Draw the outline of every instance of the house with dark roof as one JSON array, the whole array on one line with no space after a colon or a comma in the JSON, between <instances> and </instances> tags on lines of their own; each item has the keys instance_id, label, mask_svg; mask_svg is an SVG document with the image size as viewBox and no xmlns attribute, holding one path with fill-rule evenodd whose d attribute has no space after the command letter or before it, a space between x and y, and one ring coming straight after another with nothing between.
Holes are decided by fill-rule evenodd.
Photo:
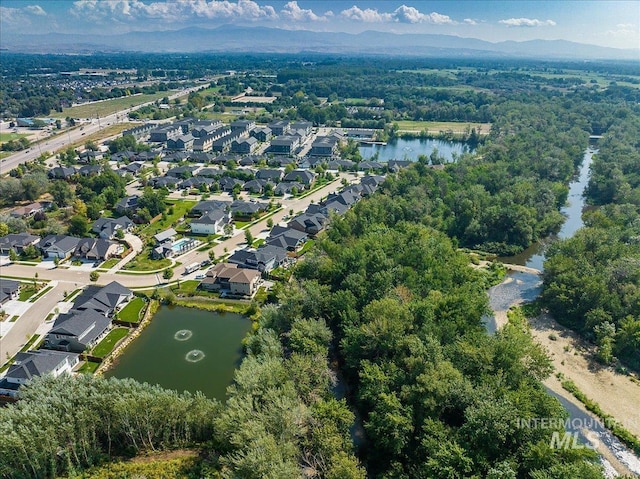
<instances>
[{"instance_id":1,"label":"house with dark roof","mask_svg":"<svg viewBox=\"0 0 640 479\"><path fill-rule=\"evenodd\" d=\"M174 139L183 134L182 126L177 125L167 125L156 128L150 131L150 135L149 142L166 142L170 139Z\"/></svg>"},{"instance_id":2,"label":"house with dark roof","mask_svg":"<svg viewBox=\"0 0 640 479\"><path fill-rule=\"evenodd\" d=\"M232 132L237 132L243 134L247 134L254 128L256 124L254 120L234 120L230 125Z\"/></svg>"},{"instance_id":3,"label":"house with dark roof","mask_svg":"<svg viewBox=\"0 0 640 479\"><path fill-rule=\"evenodd\" d=\"M19 298L20 283L18 281L0 278L0 304L4 304L5 302Z\"/></svg>"},{"instance_id":4,"label":"house with dark roof","mask_svg":"<svg viewBox=\"0 0 640 479\"><path fill-rule=\"evenodd\" d=\"M117 219L109 218L100 218L93 223L92 232L98 234L100 238L107 239L115 239L118 229L126 233L132 231L135 225L127 216L123 216Z\"/></svg>"},{"instance_id":5,"label":"house with dark roof","mask_svg":"<svg viewBox=\"0 0 640 479\"><path fill-rule=\"evenodd\" d=\"M330 170L351 170L356 167L356 163L350 160L337 159L328 162L327 167Z\"/></svg>"},{"instance_id":6,"label":"house with dark roof","mask_svg":"<svg viewBox=\"0 0 640 479\"><path fill-rule=\"evenodd\" d=\"M269 140L271 138L272 134L272 130L268 127L260 127L262 128L257 128L251 131L250 135L255 138L259 141L261 142L265 142Z\"/></svg>"},{"instance_id":7,"label":"house with dark roof","mask_svg":"<svg viewBox=\"0 0 640 479\"><path fill-rule=\"evenodd\" d=\"M305 212L295 217L288 223L288 227L300 231L307 233L308 235L315 236L325 228L328 222L328 217L320 212L311 213L309 212Z\"/></svg>"},{"instance_id":8,"label":"house with dark roof","mask_svg":"<svg viewBox=\"0 0 640 479\"><path fill-rule=\"evenodd\" d=\"M66 235L48 235L39 242L39 247L45 257L64 259L71 257L75 252L79 243L82 238L74 237Z\"/></svg>"},{"instance_id":9,"label":"house with dark roof","mask_svg":"<svg viewBox=\"0 0 640 479\"><path fill-rule=\"evenodd\" d=\"M194 217L200 216L210 211L217 209L226 210L232 202L225 201L213 200L204 200L193 206L189 212L187 216Z\"/></svg>"},{"instance_id":10,"label":"house with dark roof","mask_svg":"<svg viewBox=\"0 0 640 479\"><path fill-rule=\"evenodd\" d=\"M225 176L219 180L219 185L221 190L228 192L232 192L236 185L239 185L241 189L244 183L241 179Z\"/></svg>"},{"instance_id":11,"label":"house with dark roof","mask_svg":"<svg viewBox=\"0 0 640 479\"><path fill-rule=\"evenodd\" d=\"M283 182L277 185L274 190L274 195L281 196L287 194L292 194L295 192L299 192L304 190L305 186L300 183L296 182L291 182L287 183Z\"/></svg>"},{"instance_id":12,"label":"house with dark roof","mask_svg":"<svg viewBox=\"0 0 640 479\"><path fill-rule=\"evenodd\" d=\"M167 140L167 148L171 150L184 151L192 149L195 139L194 135L189 134L185 134L187 135L182 135L176 138L170 139Z\"/></svg>"},{"instance_id":13,"label":"house with dark roof","mask_svg":"<svg viewBox=\"0 0 640 479\"><path fill-rule=\"evenodd\" d=\"M216 180L208 177L197 176L195 177L188 178L180 182L177 186L180 189L189 189L194 188L198 189L204 185L208 187L217 182Z\"/></svg>"},{"instance_id":14,"label":"house with dark roof","mask_svg":"<svg viewBox=\"0 0 640 479\"><path fill-rule=\"evenodd\" d=\"M0 254L8 254L12 249L18 254L22 253L27 246L32 245L37 246L42 238L38 236L31 235L25 232L26 233L13 233L0 237Z\"/></svg>"},{"instance_id":15,"label":"house with dark roof","mask_svg":"<svg viewBox=\"0 0 640 479\"><path fill-rule=\"evenodd\" d=\"M312 133L313 125L311 122L303 121L297 121L299 122L294 122L290 124L290 129L295 131L299 131L301 130L303 131L305 136L307 136Z\"/></svg>"},{"instance_id":16,"label":"house with dark roof","mask_svg":"<svg viewBox=\"0 0 640 479\"><path fill-rule=\"evenodd\" d=\"M170 228L157 234L153 236L153 237L157 245L167 242L171 242L172 241L176 238L177 234L177 232L172 228Z\"/></svg>"},{"instance_id":17,"label":"house with dark roof","mask_svg":"<svg viewBox=\"0 0 640 479\"><path fill-rule=\"evenodd\" d=\"M287 253L285 249L272 245L264 245L256 249L242 249L235 252L228 258L228 262L244 268L253 269L263 272L268 272L282 265L287 257Z\"/></svg>"},{"instance_id":18,"label":"house with dark roof","mask_svg":"<svg viewBox=\"0 0 640 479\"><path fill-rule=\"evenodd\" d=\"M88 286L76 299L73 306L72 311L84 311L90 309L96 311L102 315L110 317L133 298L133 292L116 281L114 281L103 287L92 285Z\"/></svg>"},{"instance_id":19,"label":"house with dark roof","mask_svg":"<svg viewBox=\"0 0 640 479\"><path fill-rule=\"evenodd\" d=\"M70 374L75 366L79 363L79 354L47 350L28 350L30 351L17 353L14 359L14 363L9 367L5 376L0 381L0 395L4 395L14 397L18 397L18 390L22 385L26 384L35 377L50 374L55 378L63 374Z\"/></svg>"},{"instance_id":20,"label":"house with dark roof","mask_svg":"<svg viewBox=\"0 0 640 479\"><path fill-rule=\"evenodd\" d=\"M78 159L78 163L84 164L95 163L103 159L104 157L104 153L100 151L86 150L79 153Z\"/></svg>"},{"instance_id":21,"label":"house with dark roof","mask_svg":"<svg viewBox=\"0 0 640 479\"><path fill-rule=\"evenodd\" d=\"M269 236L266 240L265 244L272 245L291 251L296 251L300 249L308 239L308 233L293 229L277 225L272 228Z\"/></svg>"},{"instance_id":22,"label":"house with dark roof","mask_svg":"<svg viewBox=\"0 0 640 479\"><path fill-rule=\"evenodd\" d=\"M232 203L230 207L231 213L234 218L247 218L252 219L258 216L262 213L267 211L268 207L268 203L254 202L255 201L248 202L240 200L237 200Z\"/></svg>"},{"instance_id":23,"label":"house with dark roof","mask_svg":"<svg viewBox=\"0 0 640 479\"><path fill-rule=\"evenodd\" d=\"M335 137L331 136L319 136L313 141L311 149L309 153L312 156L331 157L337 152L339 140Z\"/></svg>"},{"instance_id":24,"label":"house with dark roof","mask_svg":"<svg viewBox=\"0 0 640 479\"><path fill-rule=\"evenodd\" d=\"M270 123L267 125L270 129L273 135L280 136L285 134L289 131L290 125L288 121L284 120L279 120Z\"/></svg>"},{"instance_id":25,"label":"house with dark roof","mask_svg":"<svg viewBox=\"0 0 640 479\"><path fill-rule=\"evenodd\" d=\"M63 179L68 180L76 174L76 170L74 167L70 167L58 166L59 167L54 167L49 170L47 174L48 178L53 179Z\"/></svg>"},{"instance_id":26,"label":"house with dark roof","mask_svg":"<svg viewBox=\"0 0 640 479\"><path fill-rule=\"evenodd\" d=\"M229 223L231 216L231 212L221 209L213 209L203 214L200 218L192 220L190 224L192 233L205 235L216 234L222 234L225 225Z\"/></svg>"},{"instance_id":27,"label":"house with dark roof","mask_svg":"<svg viewBox=\"0 0 640 479\"><path fill-rule=\"evenodd\" d=\"M198 168L196 166L184 165L185 166L180 166L169 169L166 173L166 176L180 178L186 178L192 176L194 171Z\"/></svg>"},{"instance_id":28,"label":"house with dark roof","mask_svg":"<svg viewBox=\"0 0 640 479\"><path fill-rule=\"evenodd\" d=\"M195 173L196 176L207 177L213 178L222 176L222 175L225 171L225 170L218 168L212 168L208 167L210 168L203 168L199 170Z\"/></svg>"},{"instance_id":29,"label":"house with dark roof","mask_svg":"<svg viewBox=\"0 0 640 479\"><path fill-rule=\"evenodd\" d=\"M163 177L158 177L149 179L147 184L151 185L154 188L168 188L170 189L175 188L176 185L181 182L181 179L177 177L165 176Z\"/></svg>"},{"instance_id":30,"label":"house with dark roof","mask_svg":"<svg viewBox=\"0 0 640 479\"><path fill-rule=\"evenodd\" d=\"M263 192L265 187L269 181L260 179L255 179L247 182L243 185L242 189L251 193L259 194Z\"/></svg>"},{"instance_id":31,"label":"house with dark roof","mask_svg":"<svg viewBox=\"0 0 640 479\"><path fill-rule=\"evenodd\" d=\"M99 238L82 238L78 243L74 255L78 257L94 261L101 260L103 261L119 254L123 251L123 247L119 243L105 239Z\"/></svg>"},{"instance_id":32,"label":"house with dark roof","mask_svg":"<svg viewBox=\"0 0 640 479\"><path fill-rule=\"evenodd\" d=\"M138 210L138 205L139 195L128 196L123 198L117 202L114 206L115 211L122 215L129 214L133 214Z\"/></svg>"},{"instance_id":33,"label":"house with dark roof","mask_svg":"<svg viewBox=\"0 0 640 479\"><path fill-rule=\"evenodd\" d=\"M86 177L100 174L102 170L102 166L98 164L89 164L83 166L79 168L77 172L80 176L84 176Z\"/></svg>"},{"instance_id":34,"label":"house with dark roof","mask_svg":"<svg viewBox=\"0 0 640 479\"><path fill-rule=\"evenodd\" d=\"M25 206L19 207L11 211L9 215L14 218L26 218L34 216L37 213L43 212L49 207L50 203L35 202Z\"/></svg>"},{"instance_id":35,"label":"house with dark roof","mask_svg":"<svg viewBox=\"0 0 640 479\"><path fill-rule=\"evenodd\" d=\"M277 183L281 181L283 177L283 171L278 169L261 169L256 172L255 178L263 180L268 180L274 183Z\"/></svg>"},{"instance_id":36,"label":"house with dark roof","mask_svg":"<svg viewBox=\"0 0 640 479\"><path fill-rule=\"evenodd\" d=\"M229 149L234 141L240 138L241 134L238 132L233 132L232 132L215 140L212 147L212 150L218 152L223 152Z\"/></svg>"},{"instance_id":37,"label":"house with dark roof","mask_svg":"<svg viewBox=\"0 0 640 479\"><path fill-rule=\"evenodd\" d=\"M316 175L313 171L298 169L290 172L284 176L283 181L288 182L296 182L304 184L306 186L310 186L315 179Z\"/></svg>"},{"instance_id":38,"label":"house with dark roof","mask_svg":"<svg viewBox=\"0 0 640 479\"><path fill-rule=\"evenodd\" d=\"M260 281L261 274L258 270L239 267L237 264L223 263L218 263L206 273L205 277L199 285L200 288L209 291L219 291L225 295L229 295L247 297L253 297L257 291Z\"/></svg>"},{"instance_id":39,"label":"house with dark roof","mask_svg":"<svg viewBox=\"0 0 640 479\"><path fill-rule=\"evenodd\" d=\"M381 171L386 170L386 165L383 164L379 162L371 161L362 161L358 163L358 170L363 171L370 171L368 170Z\"/></svg>"},{"instance_id":40,"label":"house with dark roof","mask_svg":"<svg viewBox=\"0 0 640 479\"><path fill-rule=\"evenodd\" d=\"M95 346L108 332L111 326L111 320L107 317L92 309L87 309L82 311L60 314L57 318L52 328L47 334L45 338L45 347L51 349L80 353Z\"/></svg>"},{"instance_id":41,"label":"house with dark roof","mask_svg":"<svg viewBox=\"0 0 640 479\"><path fill-rule=\"evenodd\" d=\"M387 164L388 169L393 172L398 172L400 169L407 168L413 164L413 162L408 160L389 160Z\"/></svg>"},{"instance_id":42,"label":"house with dark roof","mask_svg":"<svg viewBox=\"0 0 640 479\"><path fill-rule=\"evenodd\" d=\"M285 167L290 164L297 165L297 159L293 157L287 156L275 156L270 158L269 158L267 162L269 166L274 167Z\"/></svg>"},{"instance_id":43,"label":"house with dark roof","mask_svg":"<svg viewBox=\"0 0 640 479\"><path fill-rule=\"evenodd\" d=\"M259 144L257 139L253 137L235 140L231 143L231 151L235 153L244 154L250 154L254 152L258 148Z\"/></svg>"},{"instance_id":44,"label":"house with dark roof","mask_svg":"<svg viewBox=\"0 0 640 479\"><path fill-rule=\"evenodd\" d=\"M273 153L278 154L290 155L294 153L296 149L300 146L300 137L293 135L282 135L272 139L270 143L269 151Z\"/></svg>"}]
</instances>

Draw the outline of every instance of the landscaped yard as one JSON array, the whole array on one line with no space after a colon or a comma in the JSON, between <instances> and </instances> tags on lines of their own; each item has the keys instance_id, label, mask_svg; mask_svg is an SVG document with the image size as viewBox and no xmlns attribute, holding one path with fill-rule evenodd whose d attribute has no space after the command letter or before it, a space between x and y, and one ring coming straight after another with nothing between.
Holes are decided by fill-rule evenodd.
<instances>
[{"instance_id":1,"label":"landscaped yard","mask_svg":"<svg viewBox=\"0 0 640 479\"><path fill-rule=\"evenodd\" d=\"M167 218L159 220L146 226L140 230L140 234L146 237L150 237L169 228L187 213L197 202L191 201L181 200L174 203L174 202L167 201L168 209L173 208L173 213L169 214L167 209Z\"/></svg>"},{"instance_id":2,"label":"landscaped yard","mask_svg":"<svg viewBox=\"0 0 640 479\"><path fill-rule=\"evenodd\" d=\"M155 260L150 257L150 248L146 247L141 253L137 255L128 263L124 266L123 270L136 271L151 271L163 269L171 265L171 260L166 258Z\"/></svg>"},{"instance_id":3,"label":"landscaped yard","mask_svg":"<svg viewBox=\"0 0 640 479\"><path fill-rule=\"evenodd\" d=\"M100 363L90 361L86 361L77 371L78 373L89 374L94 374L97 369L100 365Z\"/></svg>"},{"instance_id":4,"label":"landscaped yard","mask_svg":"<svg viewBox=\"0 0 640 479\"><path fill-rule=\"evenodd\" d=\"M200 282L196 280L189 280L187 281L180 281L178 286L177 284L170 287L171 291L179 295L187 295L195 293ZM210 295L215 295L217 298L218 294L216 293L211 293L204 291L197 291L199 296L201 292L203 296Z\"/></svg>"},{"instance_id":5,"label":"landscaped yard","mask_svg":"<svg viewBox=\"0 0 640 479\"><path fill-rule=\"evenodd\" d=\"M39 291L40 287L36 287L32 284L25 285L23 284L20 290L18 300L21 301L26 301Z\"/></svg>"},{"instance_id":6,"label":"landscaped yard","mask_svg":"<svg viewBox=\"0 0 640 479\"><path fill-rule=\"evenodd\" d=\"M117 315L118 320L133 323L137 323L140 319L140 312L145 305L145 301L139 297L135 297L132 301L127 304Z\"/></svg>"},{"instance_id":7,"label":"landscaped yard","mask_svg":"<svg viewBox=\"0 0 640 479\"><path fill-rule=\"evenodd\" d=\"M110 258L102 263L98 268L109 269L115 266L120 260L120 258Z\"/></svg>"},{"instance_id":8,"label":"landscaped yard","mask_svg":"<svg viewBox=\"0 0 640 479\"><path fill-rule=\"evenodd\" d=\"M487 135L490 131L491 127L490 123L449 122L414 121L397 121L400 132L404 131L417 132L426 131L430 133L436 133L449 130L456 134L462 134L466 133L467 129L475 128L478 133L482 135Z\"/></svg>"},{"instance_id":9,"label":"landscaped yard","mask_svg":"<svg viewBox=\"0 0 640 479\"><path fill-rule=\"evenodd\" d=\"M109 354L114 348L117 343L129 333L129 329L124 327L120 327L114 329L108 333L106 337L97 345L95 347L91 353L94 356L103 358Z\"/></svg>"}]
</instances>

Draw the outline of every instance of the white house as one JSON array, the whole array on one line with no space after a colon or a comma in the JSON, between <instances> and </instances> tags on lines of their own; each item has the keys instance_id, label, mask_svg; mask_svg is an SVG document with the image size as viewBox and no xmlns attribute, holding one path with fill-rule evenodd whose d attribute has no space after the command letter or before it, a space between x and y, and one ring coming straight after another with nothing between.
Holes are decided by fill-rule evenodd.
<instances>
[{"instance_id":1,"label":"white house","mask_svg":"<svg viewBox=\"0 0 640 479\"><path fill-rule=\"evenodd\" d=\"M211 234L222 234L224 226L230 221L230 213L219 209L215 209L204 214L199 219L192 220L191 225L191 233L196 234L210 235Z\"/></svg>"}]
</instances>

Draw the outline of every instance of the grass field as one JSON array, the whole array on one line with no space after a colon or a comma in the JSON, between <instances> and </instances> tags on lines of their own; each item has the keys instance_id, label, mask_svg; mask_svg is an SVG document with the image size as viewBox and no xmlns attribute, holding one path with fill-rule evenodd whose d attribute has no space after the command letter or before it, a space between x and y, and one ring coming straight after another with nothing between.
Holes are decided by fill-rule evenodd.
<instances>
[{"instance_id":1,"label":"grass field","mask_svg":"<svg viewBox=\"0 0 640 479\"><path fill-rule=\"evenodd\" d=\"M140 312L145 305L145 301L140 297L136 297L131 301L117 314L117 318L122 321L133 323L137 323L140 318Z\"/></svg>"},{"instance_id":2,"label":"grass field","mask_svg":"<svg viewBox=\"0 0 640 479\"><path fill-rule=\"evenodd\" d=\"M106 337L97 345L96 345L91 354L94 356L103 358L109 354L114 348L117 343L128 334L129 330L128 328L120 327L114 329L108 333Z\"/></svg>"},{"instance_id":3,"label":"grass field","mask_svg":"<svg viewBox=\"0 0 640 479\"><path fill-rule=\"evenodd\" d=\"M465 134L467 129L475 128L478 133L484 135L489 134L491 127L490 123L453 122L442 122L420 121L411 121L410 120L394 122L398 124L399 131L420 132L425 130L431 133L436 133L443 131L451 130L455 134Z\"/></svg>"},{"instance_id":4,"label":"grass field","mask_svg":"<svg viewBox=\"0 0 640 479\"><path fill-rule=\"evenodd\" d=\"M168 201L167 218L159 220L146 226L140 230L140 234L147 237L150 237L169 228L187 213L196 203L195 201L181 200L174 203ZM173 207L173 213L169 215L168 210Z\"/></svg>"},{"instance_id":5,"label":"grass field","mask_svg":"<svg viewBox=\"0 0 640 479\"><path fill-rule=\"evenodd\" d=\"M118 264L118 262L122 259L118 258L110 258L102 263L99 267L105 269L109 269L113 267Z\"/></svg>"},{"instance_id":6,"label":"grass field","mask_svg":"<svg viewBox=\"0 0 640 479\"><path fill-rule=\"evenodd\" d=\"M29 135L17 133L10 132L12 133L0 133L0 144L13 140L16 140L23 137L27 137Z\"/></svg>"},{"instance_id":7,"label":"grass field","mask_svg":"<svg viewBox=\"0 0 640 479\"><path fill-rule=\"evenodd\" d=\"M151 271L163 269L171 265L171 260L164 258L166 259L155 260L150 258L151 249L147 247L140 253L133 258L133 260L126 264L123 269L129 271Z\"/></svg>"},{"instance_id":8,"label":"grass field","mask_svg":"<svg viewBox=\"0 0 640 479\"><path fill-rule=\"evenodd\" d=\"M88 361L86 361L77 371L78 373L87 374L91 374L95 373L95 372L100 365L100 363Z\"/></svg>"},{"instance_id":9,"label":"grass field","mask_svg":"<svg viewBox=\"0 0 640 479\"><path fill-rule=\"evenodd\" d=\"M26 301L39 291L40 287L36 288L32 284L24 285L23 283L23 287L20 289L18 301Z\"/></svg>"},{"instance_id":10,"label":"grass field","mask_svg":"<svg viewBox=\"0 0 640 479\"><path fill-rule=\"evenodd\" d=\"M153 94L142 94L123 97L92 103L80 105L65 109L61 112L55 112L51 117L58 118L64 118L68 117L75 118L90 118L103 117L134 106L153 101L169 96L173 92L164 91Z\"/></svg>"}]
</instances>

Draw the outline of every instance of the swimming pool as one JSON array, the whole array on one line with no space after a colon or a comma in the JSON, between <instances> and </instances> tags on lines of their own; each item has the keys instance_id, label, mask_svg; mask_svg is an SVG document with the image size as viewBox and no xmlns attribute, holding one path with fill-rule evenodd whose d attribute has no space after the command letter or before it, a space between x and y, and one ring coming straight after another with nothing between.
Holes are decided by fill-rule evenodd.
<instances>
[{"instance_id":1,"label":"swimming pool","mask_svg":"<svg viewBox=\"0 0 640 479\"><path fill-rule=\"evenodd\" d=\"M172 251L176 252L184 251L193 247L195 242L196 241L190 238L182 238L173 243L171 247Z\"/></svg>"}]
</instances>

